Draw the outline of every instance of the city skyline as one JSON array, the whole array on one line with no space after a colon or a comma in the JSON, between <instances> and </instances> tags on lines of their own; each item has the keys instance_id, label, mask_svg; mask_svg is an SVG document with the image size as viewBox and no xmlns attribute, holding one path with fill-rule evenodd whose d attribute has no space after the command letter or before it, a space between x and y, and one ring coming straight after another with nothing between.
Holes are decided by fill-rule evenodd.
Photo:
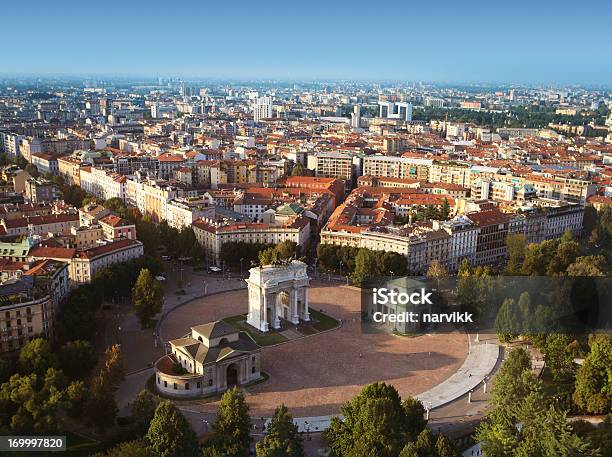
<instances>
[{"instance_id":1,"label":"city skyline","mask_svg":"<svg viewBox=\"0 0 612 457\"><path fill-rule=\"evenodd\" d=\"M603 1L595 2L590 11L560 11L558 3L531 4L521 0L510 7L471 0L460 9L445 1L435 9L397 2L386 2L383 10L379 5L356 2L311 3L304 11L289 10L280 3L216 5L181 4L180 12L168 12L163 3L132 2L128 5L112 1L105 3L104 8L67 1L61 2L61 7L34 2L35 12L27 17L28 33L23 32L23 13L16 5L4 7L5 26L1 34L5 45L0 45L4 60L0 75L57 75L176 76L186 78L303 80L332 79L397 81L468 82L610 86L609 77L612 72L612 59L606 58L612 41L605 29L612 7ZM450 9L452 14L439 14Z\"/></svg>"}]
</instances>

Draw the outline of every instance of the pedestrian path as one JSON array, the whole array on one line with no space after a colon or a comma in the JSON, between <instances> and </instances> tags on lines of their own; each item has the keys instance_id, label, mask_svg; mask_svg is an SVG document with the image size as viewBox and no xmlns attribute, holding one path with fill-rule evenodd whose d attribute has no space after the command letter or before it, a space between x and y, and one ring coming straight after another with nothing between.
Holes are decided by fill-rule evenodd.
<instances>
[{"instance_id":1,"label":"pedestrian path","mask_svg":"<svg viewBox=\"0 0 612 457\"><path fill-rule=\"evenodd\" d=\"M497 364L500 353L500 347L496 344L485 342L486 343L471 344L470 350L468 355L462 366L451 376L441 383L429 390L414 396L422 402L425 407L431 410L449 403L467 394L472 390L479 386L491 373Z\"/></svg>"}]
</instances>

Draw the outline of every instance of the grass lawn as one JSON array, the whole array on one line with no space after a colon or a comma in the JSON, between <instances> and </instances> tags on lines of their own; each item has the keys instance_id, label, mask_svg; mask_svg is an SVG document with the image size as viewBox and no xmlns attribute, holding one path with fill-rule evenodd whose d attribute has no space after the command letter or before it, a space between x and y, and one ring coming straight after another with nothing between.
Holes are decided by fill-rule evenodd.
<instances>
[{"instance_id":1,"label":"grass lawn","mask_svg":"<svg viewBox=\"0 0 612 457\"><path fill-rule=\"evenodd\" d=\"M223 319L223 321L232 325L238 329L247 332L259 346L268 346L288 341L285 337L279 333L272 331L265 334L256 331L252 327L245 323L246 318L246 314L241 315L231 316Z\"/></svg>"},{"instance_id":2,"label":"grass lawn","mask_svg":"<svg viewBox=\"0 0 612 457\"><path fill-rule=\"evenodd\" d=\"M339 322L335 319L319 311L318 311L311 308L309 309L311 320L317 321L312 323L312 325L316 330L321 331L329 330L335 328L339 325Z\"/></svg>"}]
</instances>

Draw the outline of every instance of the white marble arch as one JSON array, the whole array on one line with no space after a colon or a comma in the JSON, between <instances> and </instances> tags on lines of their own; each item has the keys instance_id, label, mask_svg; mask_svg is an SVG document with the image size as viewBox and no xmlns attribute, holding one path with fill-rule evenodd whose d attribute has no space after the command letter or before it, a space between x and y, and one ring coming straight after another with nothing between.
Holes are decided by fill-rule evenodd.
<instances>
[{"instance_id":1,"label":"white marble arch","mask_svg":"<svg viewBox=\"0 0 612 457\"><path fill-rule=\"evenodd\" d=\"M247 323L263 332L269 331L270 327L276 329L281 328L280 320L284 319L296 325L301 321L310 321L308 298L309 278L307 274L307 265L300 261L295 260L285 265L272 265L261 267L256 267L249 270L250 275L247 280L249 303Z\"/></svg>"}]
</instances>

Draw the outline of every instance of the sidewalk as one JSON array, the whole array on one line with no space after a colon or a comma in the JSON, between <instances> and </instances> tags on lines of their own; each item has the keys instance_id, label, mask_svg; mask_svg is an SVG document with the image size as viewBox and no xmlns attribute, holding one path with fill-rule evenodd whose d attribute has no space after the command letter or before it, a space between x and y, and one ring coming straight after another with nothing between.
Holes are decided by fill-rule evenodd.
<instances>
[{"instance_id":1,"label":"sidewalk","mask_svg":"<svg viewBox=\"0 0 612 457\"><path fill-rule=\"evenodd\" d=\"M446 380L431 389L416 396L423 404L427 408L431 410L449 403L467 394L485 380L491 373L497 364L500 353L500 348L497 344L486 342L477 343L472 341L470 345L470 350L468 356L459 370ZM473 335L469 336L473 340Z\"/></svg>"}]
</instances>

